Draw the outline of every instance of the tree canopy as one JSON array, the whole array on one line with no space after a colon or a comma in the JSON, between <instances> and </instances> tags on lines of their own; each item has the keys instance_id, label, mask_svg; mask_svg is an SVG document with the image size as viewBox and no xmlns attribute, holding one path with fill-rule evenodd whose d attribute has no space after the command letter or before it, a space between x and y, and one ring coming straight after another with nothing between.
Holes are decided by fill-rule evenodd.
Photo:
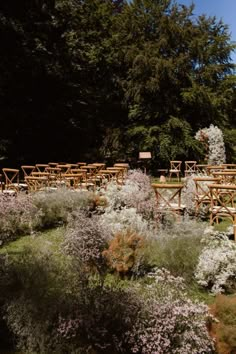
<instances>
[{"instance_id":1,"label":"tree canopy","mask_svg":"<svg viewBox=\"0 0 236 354\"><path fill-rule=\"evenodd\" d=\"M21 0L10 0L0 4L0 31L1 45L0 68L0 151L1 163L46 162L50 160L74 160L122 159L135 158L140 150L151 150L156 161L163 163L176 158L201 158L201 150L194 136L198 129L214 124L223 129L228 145L228 151L232 153L232 138L235 127L235 74L231 56L235 47L231 42L228 26L214 17L193 16L194 5L187 7L170 0L134 0L129 3L123 0Z\"/></svg>"}]
</instances>

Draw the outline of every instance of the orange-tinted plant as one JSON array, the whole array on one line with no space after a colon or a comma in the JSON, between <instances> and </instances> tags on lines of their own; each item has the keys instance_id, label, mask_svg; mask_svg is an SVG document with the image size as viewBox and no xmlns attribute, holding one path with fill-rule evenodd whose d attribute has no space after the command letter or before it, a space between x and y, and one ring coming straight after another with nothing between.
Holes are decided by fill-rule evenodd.
<instances>
[{"instance_id":1,"label":"orange-tinted plant","mask_svg":"<svg viewBox=\"0 0 236 354\"><path fill-rule=\"evenodd\" d=\"M108 250L103 251L103 255L105 258L109 267L113 270L117 272L121 275L124 275L131 271L137 261L139 257L139 252L140 248L144 246L144 240L142 236L138 234L134 231L130 229L126 230L127 231L117 233L110 243Z\"/></svg>"},{"instance_id":2,"label":"orange-tinted plant","mask_svg":"<svg viewBox=\"0 0 236 354\"><path fill-rule=\"evenodd\" d=\"M217 351L220 354L236 354L236 296L231 296L220 295L216 297L215 303L212 307L212 311L214 315L220 322L213 324L212 328L211 333L215 338L216 341Z\"/></svg>"}]
</instances>

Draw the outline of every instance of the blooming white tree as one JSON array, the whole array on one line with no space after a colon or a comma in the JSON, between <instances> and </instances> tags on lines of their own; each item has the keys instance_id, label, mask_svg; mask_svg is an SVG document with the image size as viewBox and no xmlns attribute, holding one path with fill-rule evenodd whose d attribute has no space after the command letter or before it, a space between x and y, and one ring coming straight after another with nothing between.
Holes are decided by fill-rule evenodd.
<instances>
[{"instance_id":1,"label":"blooming white tree","mask_svg":"<svg viewBox=\"0 0 236 354\"><path fill-rule=\"evenodd\" d=\"M224 140L222 131L217 126L211 125L209 126L211 127L201 129L196 133L195 138L200 141L204 143L206 148L208 151L207 157L208 161L208 164L215 165L219 165L226 162L226 158Z\"/></svg>"}]
</instances>

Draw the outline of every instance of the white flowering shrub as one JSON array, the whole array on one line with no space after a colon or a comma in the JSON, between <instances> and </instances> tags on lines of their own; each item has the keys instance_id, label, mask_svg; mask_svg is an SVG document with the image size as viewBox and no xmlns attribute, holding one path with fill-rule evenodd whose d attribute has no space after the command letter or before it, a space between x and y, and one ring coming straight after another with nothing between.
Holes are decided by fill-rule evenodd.
<instances>
[{"instance_id":1,"label":"white flowering shrub","mask_svg":"<svg viewBox=\"0 0 236 354\"><path fill-rule=\"evenodd\" d=\"M225 148L223 136L222 132L218 127L211 124L209 128L205 128L201 129L196 133L195 138L205 144L206 149L208 149L208 164L215 165L219 165L223 163L225 163L226 159Z\"/></svg>"},{"instance_id":2,"label":"white flowering shrub","mask_svg":"<svg viewBox=\"0 0 236 354\"><path fill-rule=\"evenodd\" d=\"M186 177L184 187L182 191L182 202L186 207L186 211L190 214L194 214L195 212L195 203L196 187L195 183L193 179L197 175L194 175Z\"/></svg>"},{"instance_id":3,"label":"white flowering shrub","mask_svg":"<svg viewBox=\"0 0 236 354\"><path fill-rule=\"evenodd\" d=\"M118 210L107 210L100 218L100 223L108 230L109 230L112 235L131 229L139 234L144 236L148 236L152 232L152 228L149 225L147 221L139 214L135 208L130 208L124 207Z\"/></svg>"},{"instance_id":4,"label":"white flowering shrub","mask_svg":"<svg viewBox=\"0 0 236 354\"><path fill-rule=\"evenodd\" d=\"M119 209L123 207L131 208L135 208L138 214L142 215L145 219L150 221L158 219L156 204L156 200L154 191L151 185L150 177L145 174L141 171L137 170L132 170L128 172L128 176L123 186L118 186L115 184L110 183L107 187L107 189L104 193L108 203L107 211L112 210Z\"/></svg>"},{"instance_id":5,"label":"white flowering shrub","mask_svg":"<svg viewBox=\"0 0 236 354\"><path fill-rule=\"evenodd\" d=\"M200 285L211 289L211 292L215 294L235 289L236 285L236 243L232 241L228 238L227 234L222 233L218 233L217 235L208 236L205 240L206 243L199 258L199 261L195 273L195 277L197 281Z\"/></svg>"},{"instance_id":6,"label":"white flowering shrub","mask_svg":"<svg viewBox=\"0 0 236 354\"><path fill-rule=\"evenodd\" d=\"M214 353L214 348L213 343L208 333L206 325L206 321L211 318L208 312L207 306L198 302L194 302L188 299L184 293L185 289L183 279L179 277L175 278L163 268L162 270L155 270L150 275L152 279L152 283L141 288L142 293L139 300L143 302L142 310L139 313L135 323L131 331L126 333L129 345L131 346L131 353L155 353L164 354L168 353L179 354L187 354Z\"/></svg>"}]
</instances>

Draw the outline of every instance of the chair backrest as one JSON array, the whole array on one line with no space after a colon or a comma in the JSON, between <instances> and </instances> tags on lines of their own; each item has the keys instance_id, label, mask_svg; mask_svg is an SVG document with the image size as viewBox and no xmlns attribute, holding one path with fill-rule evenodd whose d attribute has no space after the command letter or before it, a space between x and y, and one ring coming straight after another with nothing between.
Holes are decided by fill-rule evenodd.
<instances>
[{"instance_id":1,"label":"chair backrest","mask_svg":"<svg viewBox=\"0 0 236 354\"><path fill-rule=\"evenodd\" d=\"M226 167L223 165L209 165L206 167L207 175L211 175L215 172L219 171L219 172L224 170Z\"/></svg>"},{"instance_id":2,"label":"chair backrest","mask_svg":"<svg viewBox=\"0 0 236 354\"><path fill-rule=\"evenodd\" d=\"M212 201L212 212L224 216L224 214L226 214L225 216L229 215L235 217L236 213L236 185L213 184L210 184L209 187L211 193ZM216 204L217 201L217 206Z\"/></svg>"},{"instance_id":3,"label":"chair backrest","mask_svg":"<svg viewBox=\"0 0 236 354\"><path fill-rule=\"evenodd\" d=\"M13 189L17 191L19 187L19 169L5 168L2 169L5 179L5 188L8 189Z\"/></svg>"},{"instance_id":4,"label":"chair backrest","mask_svg":"<svg viewBox=\"0 0 236 354\"><path fill-rule=\"evenodd\" d=\"M46 167L50 167L49 166L48 164L36 164L35 166L37 171L40 172L44 172Z\"/></svg>"},{"instance_id":5,"label":"chair backrest","mask_svg":"<svg viewBox=\"0 0 236 354\"><path fill-rule=\"evenodd\" d=\"M58 163L59 162L50 162L47 164L51 167L57 167Z\"/></svg>"},{"instance_id":6,"label":"chair backrest","mask_svg":"<svg viewBox=\"0 0 236 354\"><path fill-rule=\"evenodd\" d=\"M235 171L232 169L231 171L227 170L226 172L226 170L215 172L212 173L214 177L218 177L219 178L221 183L230 184L235 184L236 180L236 171Z\"/></svg>"},{"instance_id":7,"label":"chair backrest","mask_svg":"<svg viewBox=\"0 0 236 354\"><path fill-rule=\"evenodd\" d=\"M182 209L181 208L181 193L183 186L183 184L151 184L154 189L156 196L158 207L165 211L166 210L170 210L174 211Z\"/></svg>"},{"instance_id":8,"label":"chair backrest","mask_svg":"<svg viewBox=\"0 0 236 354\"><path fill-rule=\"evenodd\" d=\"M220 181L220 179L219 178L204 176L206 177L197 177L193 178L193 179L195 183L195 189L196 187L195 196L197 205L197 209L201 204L206 204L206 203L210 204L211 199L210 188L209 190L209 185L215 183L219 183Z\"/></svg>"},{"instance_id":9,"label":"chair backrest","mask_svg":"<svg viewBox=\"0 0 236 354\"><path fill-rule=\"evenodd\" d=\"M25 179L26 176L30 176L32 173L33 172L35 171L36 167L32 165L22 165L21 168L23 172L24 176Z\"/></svg>"},{"instance_id":10,"label":"chair backrest","mask_svg":"<svg viewBox=\"0 0 236 354\"><path fill-rule=\"evenodd\" d=\"M60 168L61 172L61 173L65 174L66 173L70 173L71 171L71 165L69 164L58 164L57 167Z\"/></svg>"},{"instance_id":11,"label":"chair backrest","mask_svg":"<svg viewBox=\"0 0 236 354\"><path fill-rule=\"evenodd\" d=\"M197 161L185 161L185 174L186 172L189 173L195 173L196 171L196 167Z\"/></svg>"},{"instance_id":12,"label":"chair backrest","mask_svg":"<svg viewBox=\"0 0 236 354\"><path fill-rule=\"evenodd\" d=\"M170 161L170 170L174 170L179 171L181 170L182 161Z\"/></svg>"}]
</instances>

